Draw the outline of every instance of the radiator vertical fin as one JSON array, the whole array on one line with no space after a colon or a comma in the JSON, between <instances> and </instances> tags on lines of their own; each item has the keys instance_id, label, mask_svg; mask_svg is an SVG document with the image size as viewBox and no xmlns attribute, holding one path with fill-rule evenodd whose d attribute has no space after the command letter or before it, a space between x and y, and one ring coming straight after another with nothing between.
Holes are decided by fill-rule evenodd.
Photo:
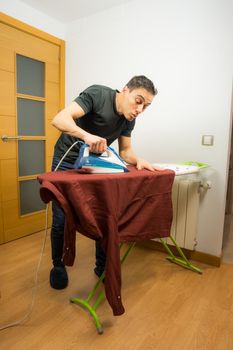
<instances>
[{"instance_id":1,"label":"radiator vertical fin","mask_svg":"<svg viewBox=\"0 0 233 350\"><path fill-rule=\"evenodd\" d=\"M173 216L173 220L171 228L171 234L175 239L179 247L188 249L193 251L196 244L197 226L198 222L199 202L199 193L200 181L195 180L188 180L176 178L173 185L172 192ZM163 239L170 245L174 245L170 239Z\"/></svg>"}]
</instances>

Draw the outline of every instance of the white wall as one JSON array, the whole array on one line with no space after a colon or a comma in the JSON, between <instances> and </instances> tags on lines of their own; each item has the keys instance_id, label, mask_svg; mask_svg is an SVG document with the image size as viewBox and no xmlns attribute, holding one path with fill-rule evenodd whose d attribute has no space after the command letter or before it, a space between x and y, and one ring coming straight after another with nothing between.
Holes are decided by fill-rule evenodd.
<instances>
[{"instance_id":1,"label":"white wall","mask_svg":"<svg viewBox=\"0 0 233 350\"><path fill-rule=\"evenodd\" d=\"M22 2L15 0L0 0L0 11L8 15L28 24L57 37L61 39L65 39L66 26L59 21L55 20L39 11L38 11Z\"/></svg>"},{"instance_id":2,"label":"white wall","mask_svg":"<svg viewBox=\"0 0 233 350\"><path fill-rule=\"evenodd\" d=\"M191 160L209 163L212 167L203 175L212 181L213 186L201 202L200 218L197 250L218 256L221 254L228 160L228 151L230 128L230 116L233 58L233 2L229 0L165 0L136 0L129 3L84 19L73 22L67 28L67 102L71 101L81 90L93 83L106 84L120 90L132 75L144 74L153 80L159 91L158 95L150 108L138 119L136 129L133 135L133 144L137 153L153 162L173 162ZM204 133L214 135L214 147L201 146L201 137Z\"/></svg>"}]
</instances>

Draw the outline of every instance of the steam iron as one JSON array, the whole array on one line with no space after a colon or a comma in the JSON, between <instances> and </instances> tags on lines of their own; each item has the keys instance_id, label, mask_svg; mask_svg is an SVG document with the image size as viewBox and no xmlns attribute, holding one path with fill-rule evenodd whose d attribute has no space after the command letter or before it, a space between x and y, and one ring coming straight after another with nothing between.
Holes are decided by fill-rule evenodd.
<instances>
[{"instance_id":1,"label":"steam iron","mask_svg":"<svg viewBox=\"0 0 233 350\"><path fill-rule=\"evenodd\" d=\"M106 151L101 154L98 154L90 152L89 145L85 144L80 147L79 156L74 164L74 169L82 169L88 173L120 173L129 171L126 166L124 162L112 147L108 147Z\"/></svg>"}]
</instances>

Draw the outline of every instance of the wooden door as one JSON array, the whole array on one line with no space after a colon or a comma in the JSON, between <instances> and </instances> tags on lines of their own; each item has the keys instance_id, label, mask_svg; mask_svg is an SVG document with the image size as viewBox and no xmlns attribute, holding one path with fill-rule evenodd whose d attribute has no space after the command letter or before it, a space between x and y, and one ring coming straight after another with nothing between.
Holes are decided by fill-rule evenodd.
<instances>
[{"instance_id":1,"label":"wooden door","mask_svg":"<svg viewBox=\"0 0 233 350\"><path fill-rule=\"evenodd\" d=\"M50 170L54 144L60 133L51 125L52 117L63 107L64 97L64 45L63 41L0 13L0 138L0 244L45 229L45 206L40 199L37 178L38 174Z\"/></svg>"}]
</instances>

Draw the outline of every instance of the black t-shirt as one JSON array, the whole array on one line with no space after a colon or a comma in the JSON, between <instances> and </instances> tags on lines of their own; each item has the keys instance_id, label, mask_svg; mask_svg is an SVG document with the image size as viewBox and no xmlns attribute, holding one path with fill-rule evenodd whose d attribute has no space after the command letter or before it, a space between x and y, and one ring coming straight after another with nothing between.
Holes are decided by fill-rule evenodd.
<instances>
[{"instance_id":1,"label":"black t-shirt","mask_svg":"<svg viewBox=\"0 0 233 350\"><path fill-rule=\"evenodd\" d=\"M135 124L135 120L129 122L124 116L117 113L115 102L116 100L116 94L118 91L105 86L97 85L92 85L82 92L74 101L78 103L81 106L85 113L83 117L76 119L75 122L81 128L90 133L105 138L107 141L108 146L120 136L125 136L130 137ZM78 139L76 138L62 133L55 145L54 157L61 158L72 144ZM64 160L70 163L74 163L78 155L81 144L78 144L73 147Z\"/></svg>"}]
</instances>

